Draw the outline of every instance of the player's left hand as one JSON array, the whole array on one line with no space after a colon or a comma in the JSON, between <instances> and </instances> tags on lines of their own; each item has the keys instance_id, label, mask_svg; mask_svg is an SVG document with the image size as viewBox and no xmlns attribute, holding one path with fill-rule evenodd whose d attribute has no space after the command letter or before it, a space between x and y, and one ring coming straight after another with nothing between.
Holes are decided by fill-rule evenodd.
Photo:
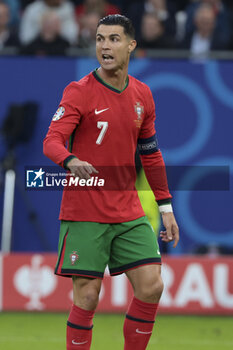
<instances>
[{"instance_id":1,"label":"player's left hand","mask_svg":"<svg viewBox=\"0 0 233 350\"><path fill-rule=\"evenodd\" d=\"M163 242L168 242L174 241L173 247L175 248L177 246L179 239L179 229L177 224L173 213L171 212L167 213L163 213L162 215L162 218L163 224L165 228L165 231L160 231L160 236Z\"/></svg>"}]
</instances>

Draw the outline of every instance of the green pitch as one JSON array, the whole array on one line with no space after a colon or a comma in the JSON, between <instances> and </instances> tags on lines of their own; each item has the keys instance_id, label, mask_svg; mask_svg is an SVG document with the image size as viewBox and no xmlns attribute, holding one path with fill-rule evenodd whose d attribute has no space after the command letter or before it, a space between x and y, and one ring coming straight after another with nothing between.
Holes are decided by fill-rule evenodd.
<instances>
[{"instance_id":1,"label":"green pitch","mask_svg":"<svg viewBox=\"0 0 233 350\"><path fill-rule=\"evenodd\" d=\"M159 315L147 350L228 350L233 349L233 318L227 317L166 316ZM65 350L65 326L67 315L58 313L0 313L0 349L5 350ZM124 316L120 315L103 315L97 314L95 317L92 350L123 350L123 342L122 327L124 320Z\"/></svg>"}]
</instances>

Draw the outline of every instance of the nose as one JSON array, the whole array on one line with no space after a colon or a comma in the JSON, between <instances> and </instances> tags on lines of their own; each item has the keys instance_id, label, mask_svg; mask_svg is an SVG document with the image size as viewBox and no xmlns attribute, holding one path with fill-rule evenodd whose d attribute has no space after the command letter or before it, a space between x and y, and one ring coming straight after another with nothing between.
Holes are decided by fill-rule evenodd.
<instances>
[{"instance_id":1,"label":"nose","mask_svg":"<svg viewBox=\"0 0 233 350\"><path fill-rule=\"evenodd\" d=\"M102 49L106 50L110 48L109 45L109 40L104 39L106 40L103 41L102 48Z\"/></svg>"}]
</instances>

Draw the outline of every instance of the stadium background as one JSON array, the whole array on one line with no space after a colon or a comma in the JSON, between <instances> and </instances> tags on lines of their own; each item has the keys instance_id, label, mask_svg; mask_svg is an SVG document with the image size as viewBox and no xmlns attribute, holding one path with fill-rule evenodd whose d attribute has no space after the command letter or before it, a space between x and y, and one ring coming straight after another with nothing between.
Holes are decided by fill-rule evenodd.
<instances>
[{"instance_id":1,"label":"stadium background","mask_svg":"<svg viewBox=\"0 0 233 350\"><path fill-rule=\"evenodd\" d=\"M228 61L219 61L193 62L189 60L135 59L131 61L129 73L148 84L152 90L155 99L157 118L156 126L160 147L171 172L169 179L174 197L174 208L181 232L181 241L175 251L170 244L166 250L162 244L160 249L168 254L164 259L164 273L165 283L170 289L165 290L161 305L160 312L171 313L233 314L233 267L231 255L233 248L232 203L233 198L231 185L233 160L232 149L232 135L233 121L232 117L233 99L232 63ZM96 59L78 58L8 58L0 57L0 75L1 79L0 92L1 99L0 112L0 124L3 125L11 104L22 104L29 101L37 102L39 108L38 119L30 143L16 145L17 169L11 254L0 254L0 310L68 310L71 300L70 287L64 279L55 280L52 272L57 246L59 227L58 215L61 196L61 191L26 191L25 186L25 168L39 169L53 164L42 154L42 142L54 113L61 98L63 89L70 81L77 80L98 66ZM99 311L124 311L132 292L122 277L113 282L106 275ZM217 166L228 166L230 177L230 185L226 179L222 183ZM4 180L4 170L1 166L0 218L2 222ZM0 157L3 161L7 150L4 135L1 135ZM216 167L216 171L210 173L210 165ZM196 257L197 253L207 253L201 257ZM195 171L189 166L197 166ZM219 254L224 253L228 255L223 257Z\"/></svg>"}]
</instances>

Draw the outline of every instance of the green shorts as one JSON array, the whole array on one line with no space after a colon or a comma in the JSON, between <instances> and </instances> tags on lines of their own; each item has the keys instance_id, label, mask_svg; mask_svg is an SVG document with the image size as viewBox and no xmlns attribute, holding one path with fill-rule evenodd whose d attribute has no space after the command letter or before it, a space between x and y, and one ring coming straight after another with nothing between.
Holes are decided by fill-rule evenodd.
<instances>
[{"instance_id":1,"label":"green shorts","mask_svg":"<svg viewBox=\"0 0 233 350\"><path fill-rule=\"evenodd\" d=\"M161 258L156 235L147 218L145 216L132 221L114 224L90 222L61 221L60 235L59 240L59 255L54 274L70 277L74 275L93 278L103 278L104 272L107 264L111 275L117 275L137 267L148 264L161 264Z\"/></svg>"}]
</instances>

